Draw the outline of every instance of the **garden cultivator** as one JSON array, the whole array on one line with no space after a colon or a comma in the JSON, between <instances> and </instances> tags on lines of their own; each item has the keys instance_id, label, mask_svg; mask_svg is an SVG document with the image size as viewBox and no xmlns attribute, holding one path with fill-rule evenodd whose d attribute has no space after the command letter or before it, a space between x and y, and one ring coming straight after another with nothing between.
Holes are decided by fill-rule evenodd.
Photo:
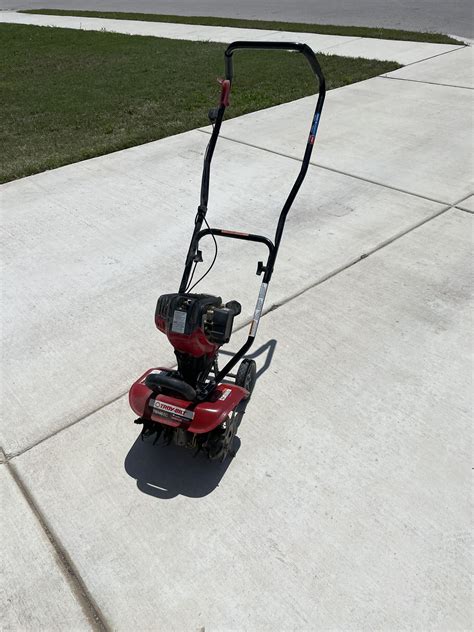
<instances>
[{"instance_id":1,"label":"garden cultivator","mask_svg":"<svg viewBox=\"0 0 474 632\"><path fill-rule=\"evenodd\" d=\"M214 128L205 155L200 200L192 236L178 293L159 296L155 314L155 326L165 334L176 352L177 369L153 368L145 372L131 387L129 397L131 407L138 416L136 423L142 424L142 438L154 436L154 443L161 437L168 443L205 451L210 458L223 461L232 451L233 441L256 381L256 366L254 361L243 357L254 342L288 213L306 174L317 131L325 95L325 80L314 52L306 44L271 42L233 42L225 52L225 78L221 83L221 92L219 106L208 113ZM297 51L305 56L319 82L319 93L300 171L281 211L273 242L265 236L210 227L206 220L211 162L229 98L233 76L233 53L240 49L267 49ZM192 293L193 289L212 267L216 256L207 272L192 285L195 269L202 259L199 243L202 238L211 235L218 250L216 238L227 238L257 242L266 247L268 251L266 262L258 261L257 274L263 277L247 341L220 370L218 366L219 348L230 340L234 319L241 311L241 305L235 299L224 304L220 296ZM224 380L240 360L241 362L233 383Z\"/></svg>"}]
</instances>

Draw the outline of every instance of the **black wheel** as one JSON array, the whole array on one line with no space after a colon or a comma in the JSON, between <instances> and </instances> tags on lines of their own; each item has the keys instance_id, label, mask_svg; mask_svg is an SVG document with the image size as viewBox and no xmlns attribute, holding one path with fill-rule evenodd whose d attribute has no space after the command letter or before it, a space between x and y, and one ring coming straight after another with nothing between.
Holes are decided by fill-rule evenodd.
<instances>
[{"instance_id":1,"label":"black wheel","mask_svg":"<svg viewBox=\"0 0 474 632\"><path fill-rule=\"evenodd\" d=\"M256 380L256 364L254 360L248 359L244 359L241 363L236 376L235 381L236 385L245 388L249 393L249 399L254 388Z\"/></svg>"},{"instance_id":2,"label":"black wheel","mask_svg":"<svg viewBox=\"0 0 474 632\"><path fill-rule=\"evenodd\" d=\"M208 440L206 444L206 448L209 459L214 460L224 461L228 455L233 455L232 447L239 423L242 415L238 413L234 410L229 418L228 416L221 425L211 432Z\"/></svg>"}]
</instances>

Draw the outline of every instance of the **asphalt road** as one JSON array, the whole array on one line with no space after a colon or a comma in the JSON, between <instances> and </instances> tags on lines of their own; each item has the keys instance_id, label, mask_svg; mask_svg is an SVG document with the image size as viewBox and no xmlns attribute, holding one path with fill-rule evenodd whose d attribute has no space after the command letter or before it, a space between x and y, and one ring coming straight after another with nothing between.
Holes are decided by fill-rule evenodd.
<instances>
[{"instance_id":1,"label":"asphalt road","mask_svg":"<svg viewBox=\"0 0 474 632\"><path fill-rule=\"evenodd\" d=\"M76 0L72 3L65 0L0 0L0 8L5 9L38 8L74 8L88 10L109 10L192 15L203 15L310 22L346 25L362 25L423 31L436 31L470 38L474 37L473 21L474 13L472 0L451 0L443 2L436 0L394 0L382 2L378 0L300 0L234 0Z\"/></svg>"}]
</instances>

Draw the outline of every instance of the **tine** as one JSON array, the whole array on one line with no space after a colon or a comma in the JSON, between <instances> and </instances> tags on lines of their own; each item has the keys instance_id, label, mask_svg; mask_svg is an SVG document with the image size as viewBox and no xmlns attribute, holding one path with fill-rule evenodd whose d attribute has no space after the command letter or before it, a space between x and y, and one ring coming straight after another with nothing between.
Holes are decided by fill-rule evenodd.
<instances>
[{"instance_id":1,"label":"tine","mask_svg":"<svg viewBox=\"0 0 474 632\"><path fill-rule=\"evenodd\" d=\"M159 426L157 426L156 431L156 436L153 442L153 445L156 445L160 437L162 432L162 428Z\"/></svg>"},{"instance_id":2,"label":"tine","mask_svg":"<svg viewBox=\"0 0 474 632\"><path fill-rule=\"evenodd\" d=\"M141 431L141 438L143 442L146 436L148 436L147 432L148 428L148 426L147 422L144 422Z\"/></svg>"}]
</instances>

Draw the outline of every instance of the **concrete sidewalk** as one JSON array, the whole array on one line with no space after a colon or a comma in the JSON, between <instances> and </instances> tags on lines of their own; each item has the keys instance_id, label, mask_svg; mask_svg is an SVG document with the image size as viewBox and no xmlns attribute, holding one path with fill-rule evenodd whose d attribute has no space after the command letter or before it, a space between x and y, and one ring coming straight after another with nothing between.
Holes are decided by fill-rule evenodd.
<instances>
[{"instance_id":1,"label":"concrete sidewalk","mask_svg":"<svg viewBox=\"0 0 474 632\"><path fill-rule=\"evenodd\" d=\"M403 65L410 64L455 50L461 47L453 45L354 37L266 30L208 26L125 20L32 14L26 14L4 11L0 13L0 22L25 24L98 31L105 31L137 35L197 41L207 41L227 43L238 40L275 41L295 41L307 43L314 51L343 56L395 61Z\"/></svg>"},{"instance_id":2,"label":"concrete sidewalk","mask_svg":"<svg viewBox=\"0 0 474 632\"><path fill-rule=\"evenodd\" d=\"M2 348L4 412L1 436L6 461L0 468L3 506L11 507L3 546L8 577L2 591L3 627L14 630L112 629L121 630L470 630L470 526L471 314L470 310L473 194L471 146L472 110L468 54L462 49L393 73L329 92L308 177L289 218L267 305L274 308L263 317L256 347L260 376L239 435L237 458L220 466L175 449L160 449L139 441L126 395L127 387L146 367L172 361L171 349L152 325L156 295L176 288L198 198L200 170L208 132L198 130L2 185L5 286ZM208 217L213 225L270 233L285 195L299 167L312 100L308 98L225 122L216 152ZM242 325L252 312L258 280L253 271L259 250L222 242L218 267L200 288L243 301ZM239 330L232 339L235 348L245 333Z\"/></svg>"}]
</instances>

